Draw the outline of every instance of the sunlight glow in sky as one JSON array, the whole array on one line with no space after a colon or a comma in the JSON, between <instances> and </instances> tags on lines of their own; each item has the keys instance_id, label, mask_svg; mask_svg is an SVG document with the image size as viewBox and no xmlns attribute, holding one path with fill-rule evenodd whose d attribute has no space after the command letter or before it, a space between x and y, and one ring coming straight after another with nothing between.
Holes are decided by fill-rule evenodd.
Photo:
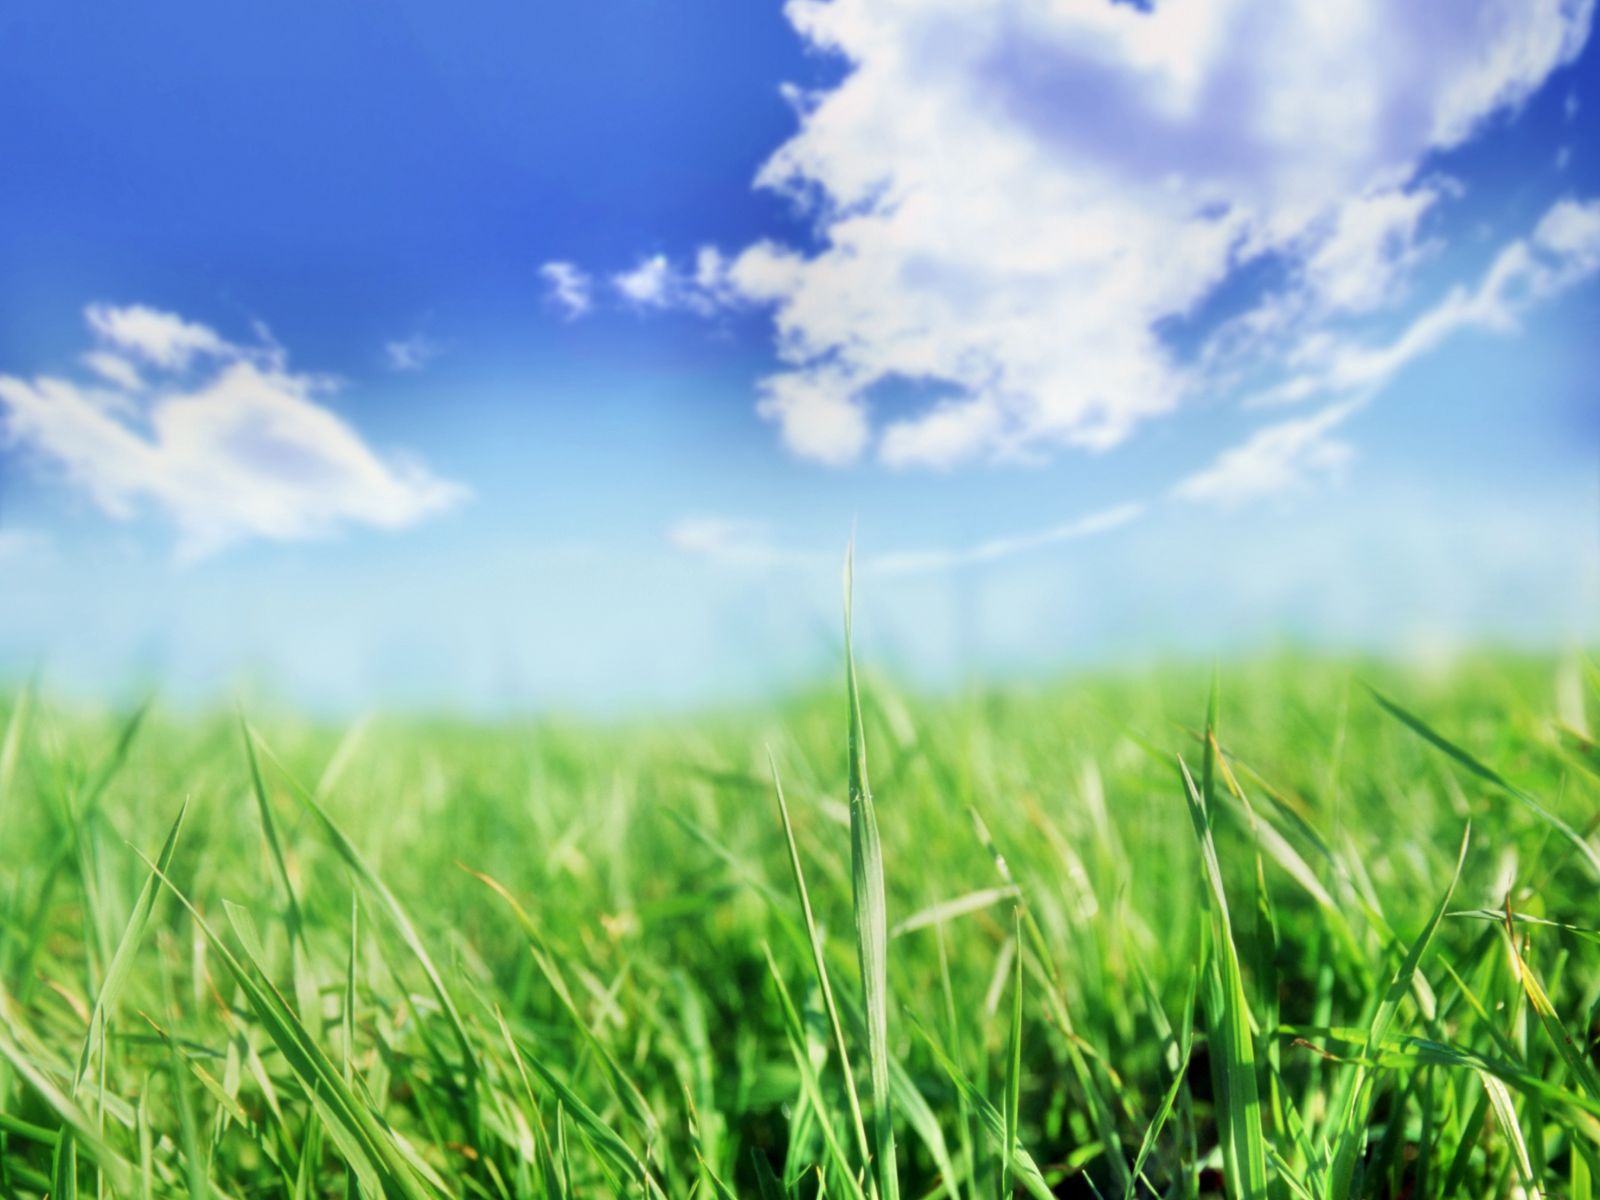
<instances>
[{"instance_id":1,"label":"sunlight glow in sky","mask_svg":"<svg viewBox=\"0 0 1600 1200\"><path fill-rule=\"evenodd\" d=\"M832 668L842 545L857 530L863 639L877 661L927 681L1303 643L1415 655L1482 641L1565 648L1600 636L1600 68L1590 0L1220 0L1212 4L934 0L601 0L583 5L131 6L16 0L0 17L0 508L0 679L37 674L65 691L114 696L157 682L179 697L223 699L241 684L335 712L381 703L485 709L699 703L804 681Z\"/></svg>"}]
</instances>

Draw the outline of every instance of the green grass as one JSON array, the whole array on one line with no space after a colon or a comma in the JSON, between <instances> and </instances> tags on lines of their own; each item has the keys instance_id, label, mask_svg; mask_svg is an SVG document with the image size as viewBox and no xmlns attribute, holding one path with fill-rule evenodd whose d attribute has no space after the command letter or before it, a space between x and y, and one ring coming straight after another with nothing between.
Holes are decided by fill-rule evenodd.
<instances>
[{"instance_id":1,"label":"green grass","mask_svg":"<svg viewBox=\"0 0 1600 1200\"><path fill-rule=\"evenodd\" d=\"M1600 1161L1600 853L1600 752L1583 734L1600 696L1592 669L1486 654L1441 675L1286 656L1222 669L1219 688L1185 668L925 699L842 665L845 687L757 711L633 726L487 725L378 719L347 732L300 720L76 714L20 693L0 702L0 1196L391 1197L1037 1197L1590 1197Z\"/></svg>"}]
</instances>

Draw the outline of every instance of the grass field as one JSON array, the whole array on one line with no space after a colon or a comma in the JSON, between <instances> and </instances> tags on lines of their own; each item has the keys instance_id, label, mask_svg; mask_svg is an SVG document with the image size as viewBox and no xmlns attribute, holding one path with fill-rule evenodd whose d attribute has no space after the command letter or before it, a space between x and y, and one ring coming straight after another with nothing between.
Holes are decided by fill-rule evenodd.
<instances>
[{"instance_id":1,"label":"grass field","mask_svg":"<svg viewBox=\"0 0 1600 1200\"><path fill-rule=\"evenodd\" d=\"M1215 707L1206 674L1179 669L921 701L867 674L857 709L843 687L766 710L630 728L374 721L343 730L284 720L74 715L13 694L0 717L0 1193L9 1196L779 1197L1210 1196L1590 1196L1600 1165L1600 915L1596 903L1600 755L1582 736L1597 677L1581 664L1486 655L1429 678L1385 666L1285 658L1222 669Z\"/></svg>"}]
</instances>

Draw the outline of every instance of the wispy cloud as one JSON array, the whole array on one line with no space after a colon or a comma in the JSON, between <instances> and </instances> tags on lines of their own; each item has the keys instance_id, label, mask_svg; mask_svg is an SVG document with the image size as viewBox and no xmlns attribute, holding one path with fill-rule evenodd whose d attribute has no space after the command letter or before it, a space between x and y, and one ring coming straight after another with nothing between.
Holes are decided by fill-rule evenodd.
<instances>
[{"instance_id":1,"label":"wispy cloud","mask_svg":"<svg viewBox=\"0 0 1600 1200\"><path fill-rule=\"evenodd\" d=\"M233 349L209 327L186 321L177 315L141 305L117 306L91 303L85 314L90 329L104 344L158 368L181 371L198 357L226 357Z\"/></svg>"},{"instance_id":2,"label":"wispy cloud","mask_svg":"<svg viewBox=\"0 0 1600 1200\"><path fill-rule=\"evenodd\" d=\"M1212 465L1178 483L1173 492L1180 499L1231 506L1301 487L1316 477L1336 476L1354 456L1353 446L1330 435L1364 403L1360 399L1331 405L1309 416L1283 421L1259 429L1242 444L1223 452Z\"/></svg>"},{"instance_id":3,"label":"wispy cloud","mask_svg":"<svg viewBox=\"0 0 1600 1200\"><path fill-rule=\"evenodd\" d=\"M1600 200L1564 198L1547 210L1529 235L1504 245L1474 287L1458 286L1409 324L1395 340L1375 347L1346 338L1328 337L1307 343L1301 350L1301 371L1261 398L1266 402L1295 402L1329 393L1370 392L1386 386L1400 371L1462 331L1514 333L1524 313L1594 276L1600 269Z\"/></svg>"},{"instance_id":4,"label":"wispy cloud","mask_svg":"<svg viewBox=\"0 0 1600 1200\"><path fill-rule=\"evenodd\" d=\"M1325 406L1315 413L1267 425L1174 488L1179 499L1232 505L1299 487L1317 476L1338 475L1354 455L1354 448L1331 434L1384 390L1400 372L1463 331L1514 332L1526 312L1600 273L1600 200L1564 198L1548 209L1528 236L1511 241L1500 249L1475 286L1459 286L1411 321L1395 339L1377 346L1338 336L1322 338L1301 347L1300 371L1256 400L1266 405L1322 401Z\"/></svg>"},{"instance_id":5,"label":"wispy cloud","mask_svg":"<svg viewBox=\"0 0 1600 1200\"><path fill-rule=\"evenodd\" d=\"M540 266L540 276L545 282L547 299L564 313L568 319L575 319L590 313L593 301L593 281L587 273L573 263L562 261L551 261Z\"/></svg>"},{"instance_id":6,"label":"wispy cloud","mask_svg":"<svg viewBox=\"0 0 1600 1200\"><path fill-rule=\"evenodd\" d=\"M439 478L412 457L374 452L355 428L323 402L335 389L331 380L290 369L285 352L273 342L248 347L229 342L208 327L142 306L91 305L85 315L102 351L113 347L148 365L153 374L136 393L118 385L117 370L98 372L111 385L50 376L27 380L0 374L0 416L5 437L56 468L109 516L126 521L147 501L166 513L178 527L180 556L198 558L249 537L288 541L326 536L349 524L398 529L457 504L467 495L465 488Z\"/></svg>"},{"instance_id":7,"label":"wispy cloud","mask_svg":"<svg viewBox=\"0 0 1600 1200\"><path fill-rule=\"evenodd\" d=\"M820 561L817 554L780 545L773 541L766 526L755 521L713 516L685 517L667 530L667 540L676 550L725 565L755 568L807 565Z\"/></svg>"},{"instance_id":8,"label":"wispy cloud","mask_svg":"<svg viewBox=\"0 0 1600 1200\"><path fill-rule=\"evenodd\" d=\"M83 355L83 364L106 382L123 392L136 392L142 390L144 384L137 367L125 357L105 350L94 350Z\"/></svg>"},{"instance_id":9,"label":"wispy cloud","mask_svg":"<svg viewBox=\"0 0 1600 1200\"><path fill-rule=\"evenodd\" d=\"M686 311L708 316L740 299L727 280L728 263L714 247L701 247L690 267L679 266L660 253L641 259L631 270L612 275L612 284L619 296L630 306L641 310Z\"/></svg>"},{"instance_id":10,"label":"wispy cloud","mask_svg":"<svg viewBox=\"0 0 1600 1200\"><path fill-rule=\"evenodd\" d=\"M1146 505L1137 502L1123 504L1057 525L994 538L966 547L901 551L865 557L862 563L862 570L887 574L906 574L938 572L988 563L1108 532L1126 526L1144 514Z\"/></svg>"},{"instance_id":11,"label":"wispy cloud","mask_svg":"<svg viewBox=\"0 0 1600 1200\"><path fill-rule=\"evenodd\" d=\"M445 345L419 332L402 339L391 340L384 345L385 357L390 368L399 372L419 372L444 352Z\"/></svg>"},{"instance_id":12,"label":"wispy cloud","mask_svg":"<svg viewBox=\"0 0 1600 1200\"><path fill-rule=\"evenodd\" d=\"M862 555L856 564L862 572L895 575L930 574L985 564L1114 530L1139 518L1146 509L1142 503L1127 503L1053 526L993 538L971 546L923 548ZM766 526L756 521L714 517L687 518L668 529L668 542L681 551L725 565L748 568L819 567L833 561L836 555L785 545L774 540Z\"/></svg>"}]
</instances>

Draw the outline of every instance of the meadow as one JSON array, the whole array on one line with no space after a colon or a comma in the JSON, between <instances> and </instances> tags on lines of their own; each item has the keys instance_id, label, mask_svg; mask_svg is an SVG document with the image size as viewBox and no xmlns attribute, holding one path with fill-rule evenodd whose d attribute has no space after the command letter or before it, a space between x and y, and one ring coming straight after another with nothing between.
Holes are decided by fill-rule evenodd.
<instances>
[{"instance_id":1,"label":"meadow","mask_svg":"<svg viewBox=\"0 0 1600 1200\"><path fill-rule=\"evenodd\" d=\"M705 1197L1408 1197L1591 1196L1600 1165L1600 914L1595 910L1600 751L1586 738L1598 677L1584 662L1486 652L1437 672L1285 654L1210 671L1176 667L924 698L843 666L838 687L739 712L615 724L371 719L343 729L285 716L86 713L17 691L0 705L0 1195L20 1197Z\"/></svg>"}]
</instances>

